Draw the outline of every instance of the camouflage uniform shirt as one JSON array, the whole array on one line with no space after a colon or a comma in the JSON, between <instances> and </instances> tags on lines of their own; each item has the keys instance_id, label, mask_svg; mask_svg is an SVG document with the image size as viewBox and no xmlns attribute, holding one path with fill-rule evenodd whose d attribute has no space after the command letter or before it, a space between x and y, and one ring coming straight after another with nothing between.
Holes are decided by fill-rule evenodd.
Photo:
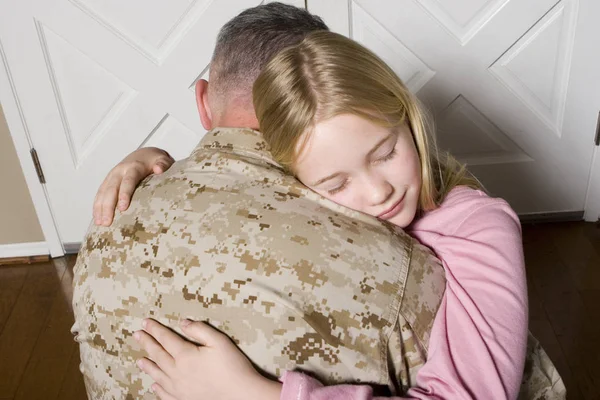
<instances>
[{"instance_id":1,"label":"camouflage uniform shirt","mask_svg":"<svg viewBox=\"0 0 600 400\"><path fill-rule=\"evenodd\" d=\"M173 165L165 174L147 177L136 190L128 211L117 215L111 227L91 227L85 239L75 267L73 304L76 320L73 330L81 349L81 367L90 399L120 399L155 398L149 389L152 380L137 368L135 361L145 355L132 337L144 318L151 317L175 329L182 318L207 321L229 335L263 372L274 377L293 369L309 372L326 384L351 381L371 383L389 393L401 393L414 383L416 373L425 361L429 333L445 289L443 267L430 251L399 229L332 203L304 187L275 163L259 133L248 129L220 128L207 133L190 157Z\"/></svg>"}]
</instances>

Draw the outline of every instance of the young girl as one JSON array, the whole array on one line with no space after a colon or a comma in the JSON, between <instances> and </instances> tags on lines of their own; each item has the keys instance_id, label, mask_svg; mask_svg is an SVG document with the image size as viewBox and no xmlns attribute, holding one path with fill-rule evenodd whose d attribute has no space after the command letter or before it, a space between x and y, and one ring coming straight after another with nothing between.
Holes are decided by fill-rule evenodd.
<instances>
[{"instance_id":1,"label":"young girl","mask_svg":"<svg viewBox=\"0 0 600 400\"><path fill-rule=\"evenodd\" d=\"M407 398L432 399L514 399L519 394L525 360L527 337L527 296L519 220L505 200L491 198L482 191L478 182L452 156L440 157L428 140L430 133L418 102L392 70L374 54L354 41L330 32L315 32L298 45L287 49L271 60L254 85L254 103L261 131L275 159L312 190L342 205L400 226L433 250L443 263L446 273L447 287L431 333L427 362L418 373L416 386L406 393ZM199 348L186 341L150 319L136 335L153 360L143 359L139 366L156 380L155 389L162 399L230 398L335 399L372 399L369 386L342 385L326 387L306 375L296 372L287 372L281 384L263 379L232 343L206 324L186 322L182 327L185 333L203 345ZM538 384L547 398L564 398L564 387L550 364ZM144 157L151 160L154 155L151 150Z\"/></svg>"}]
</instances>

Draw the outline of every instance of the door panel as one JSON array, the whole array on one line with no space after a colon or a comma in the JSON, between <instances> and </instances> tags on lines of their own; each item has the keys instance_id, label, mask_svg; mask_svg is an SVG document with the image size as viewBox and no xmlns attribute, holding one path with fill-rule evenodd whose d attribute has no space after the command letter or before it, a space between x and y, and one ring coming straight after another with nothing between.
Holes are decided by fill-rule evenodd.
<instances>
[{"instance_id":1,"label":"door panel","mask_svg":"<svg viewBox=\"0 0 600 400\"><path fill-rule=\"evenodd\" d=\"M16 96L22 115L6 115L16 123L23 123L30 141L37 151L47 182L45 188L62 243L76 243L81 241L91 219L93 198L103 178L113 166L127 154L141 146L153 145L164 148L177 158L186 157L205 133L197 114L193 89L194 82L207 71L217 33L226 22L244 9L260 4L260 0L171 0L167 2L155 0L12 0L0 2L0 44L6 68L14 89L2 88L2 96ZM304 7L304 1L293 0L288 3Z\"/></svg>"}]
</instances>

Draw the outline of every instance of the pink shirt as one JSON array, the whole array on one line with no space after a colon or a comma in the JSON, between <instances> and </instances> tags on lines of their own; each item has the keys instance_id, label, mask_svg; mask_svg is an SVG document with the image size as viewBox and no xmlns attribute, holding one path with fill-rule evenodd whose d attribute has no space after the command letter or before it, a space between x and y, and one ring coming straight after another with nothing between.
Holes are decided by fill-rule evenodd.
<instances>
[{"instance_id":1,"label":"pink shirt","mask_svg":"<svg viewBox=\"0 0 600 400\"><path fill-rule=\"evenodd\" d=\"M423 244L433 249L444 265L447 282L445 294L435 319L430 338L427 362L417 374L416 386L409 390L404 399L516 399L520 388L526 351L528 312L527 292L520 223L515 213L504 200L491 198L482 192L465 187L458 187L451 191L439 208L426 214L412 225L407 231ZM317 381L301 373L288 371L283 378L282 400L308 400L343 399L366 400L374 399L370 386L340 385L325 387Z\"/></svg>"}]
</instances>

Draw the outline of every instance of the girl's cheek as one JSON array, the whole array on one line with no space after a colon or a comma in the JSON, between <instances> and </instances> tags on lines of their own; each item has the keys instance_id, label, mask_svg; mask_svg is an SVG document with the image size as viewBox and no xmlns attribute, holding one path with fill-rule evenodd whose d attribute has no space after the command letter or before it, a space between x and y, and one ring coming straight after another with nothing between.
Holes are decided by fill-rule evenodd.
<instances>
[{"instance_id":1,"label":"girl's cheek","mask_svg":"<svg viewBox=\"0 0 600 400\"><path fill-rule=\"evenodd\" d=\"M332 200L336 203L348 208L358 211L363 212L362 205L361 207L362 202L356 193L354 193L353 188L348 188L341 192L334 195L329 195L328 199Z\"/></svg>"},{"instance_id":2,"label":"girl's cheek","mask_svg":"<svg viewBox=\"0 0 600 400\"><path fill-rule=\"evenodd\" d=\"M398 159L402 166L400 167L406 172L406 176L417 177L420 182L421 172L421 166L420 159L416 150L417 149L409 148L408 147Z\"/></svg>"},{"instance_id":3,"label":"girl's cheek","mask_svg":"<svg viewBox=\"0 0 600 400\"><path fill-rule=\"evenodd\" d=\"M351 193L350 194L349 190L338 193L334 197L331 199L337 203L349 208L356 209L357 209L356 199L353 197Z\"/></svg>"}]
</instances>

